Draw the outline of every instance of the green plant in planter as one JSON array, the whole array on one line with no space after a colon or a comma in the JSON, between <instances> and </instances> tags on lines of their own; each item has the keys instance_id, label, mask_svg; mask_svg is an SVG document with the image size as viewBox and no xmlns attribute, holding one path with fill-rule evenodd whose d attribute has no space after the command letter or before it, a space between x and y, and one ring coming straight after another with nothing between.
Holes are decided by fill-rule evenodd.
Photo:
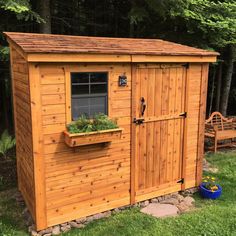
<instances>
[{"instance_id":1,"label":"green plant in planter","mask_svg":"<svg viewBox=\"0 0 236 236\"><path fill-rule=\"evenodd\" d=\"M16 143L14 138L13 137L9 135L7 130L5 130L2 134L0 140L0 155L1 153L4 158L4 159L8 159L7 156L8 151L14 147Z\"/></svg>"},{"instance_id":2,"label":"green plant in planter","mask_svg":"<svg viewBox=\"0 0 236 236\"><path fill-rule=\"evenodd\" d=\"M203 177L203 181L202 182L204 183L204 187L209 190L213 192L218 190L218 186L216 185L216 181L215 177L205 176L207 177Z\"/></svg>"},{"instance_id":3,"label":"green plant in planter","mask_svg":"<svg viewBox=\"0 0 236 236\"><path fill-rule=\"evenodd\" d=\"M91 119L85 116L86 115L82 115L75 121L70 123L67 127L68 132L71 133L83 133L96 131L103 130L113 129L118 128L118 126L115 120L112 120L108 118L108 116L102 113L99 113L95 115L93 119Z\"/></svg>"}]
</instances>

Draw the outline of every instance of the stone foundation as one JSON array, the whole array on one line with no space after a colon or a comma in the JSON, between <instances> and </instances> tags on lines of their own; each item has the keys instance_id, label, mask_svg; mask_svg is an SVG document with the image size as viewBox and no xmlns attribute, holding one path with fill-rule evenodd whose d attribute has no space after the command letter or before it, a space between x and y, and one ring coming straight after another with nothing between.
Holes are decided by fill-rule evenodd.
<instances>
[{"instance_id":1,"label":"stone foundation","mask_svg":"<svg viewBox=\"0 0 236 236\"><path fill-rule=\"evenodd\" d=\"M67 232L73 228L79 228L77 229L83 228L89 223L93 221L111 216L111 215L122 211L122 210L129 209L133 207L137 207L144 208L151 204L155 203L164 204L168 204L176 206L178 209L178 214L188 211L193 207L194 199L190 196L197 191L197 188L193 188L180 192L182 193L174 193L163 196L161 196L151 199L140 202L133 205L129 205L113 209L105 212L99 213L86 217L81 218L68 222L53 226L41 231L36 231L35 226L29 212L26 207L22 213L22 214L28 227L28 231L31 236L46 236L59 235L62 233ZM15 197L17 202L22 205L24 205L24 201L20 193L18 192Z\"/></svg>"}]
</instances>

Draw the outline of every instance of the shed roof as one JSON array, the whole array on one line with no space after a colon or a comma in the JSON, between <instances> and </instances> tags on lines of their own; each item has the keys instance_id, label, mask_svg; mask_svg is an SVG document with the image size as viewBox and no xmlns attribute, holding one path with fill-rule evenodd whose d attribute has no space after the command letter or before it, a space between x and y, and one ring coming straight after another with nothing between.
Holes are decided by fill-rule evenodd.
<instances>
[{"instance_id":1,"label":"shed roof","mask_svg":"<svg viewBox=\"0 0 236 236\"><path fill-rule=\"evenodd\" d=\"M219 55L217 52L209 51L162 40L158 39L145 39L123 38L94 37L61 35L45 34L22 33L12 32L5 32L5 34L9 39L15 43L26 53L56 53L71 54L82 53L105 54L114 54L137 55L157 55L159 56L164 55L187 56L215 56Z\"/></svg>"}]
</instances>

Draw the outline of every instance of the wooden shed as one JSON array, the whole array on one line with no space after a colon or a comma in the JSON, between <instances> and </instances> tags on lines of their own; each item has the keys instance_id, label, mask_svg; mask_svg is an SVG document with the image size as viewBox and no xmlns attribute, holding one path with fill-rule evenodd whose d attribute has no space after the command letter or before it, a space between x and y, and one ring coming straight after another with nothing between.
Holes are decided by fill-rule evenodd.
<instances>
[{"instance_id":1,"label":"wooden shed","mask_svg":"<svg viewBox=\"0 0 236 236\"><path fill-rule=\"evenodd\" d=\"M209 63L216 61L217 53L203 50L161 40L149 39L109 38L36 34L5 32L10 45L16 138L18 182L19 188L34 219L38 230L67 221L163 195L197 186L201 182L205 115ZM117 120L119 127L123 129L121 136L111 136L109 145L94 144L71 147L65 143L64 133L67 124L85 111L91 115L97 112L102 112Z\"/></svg>"}]
</instances>

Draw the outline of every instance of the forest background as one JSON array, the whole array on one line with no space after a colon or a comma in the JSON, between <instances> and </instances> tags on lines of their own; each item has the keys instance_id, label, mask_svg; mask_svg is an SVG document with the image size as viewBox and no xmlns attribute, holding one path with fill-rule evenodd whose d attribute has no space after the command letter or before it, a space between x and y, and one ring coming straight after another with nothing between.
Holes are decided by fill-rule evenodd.
<instances>
[{"instance_id":1,"label":"forest background","mask_svg":"<svg viewBox=\"0 0 236 236\"><path fill-rule=\"evenodd\" d=\"M71 35L102 36L109 37L156 38L167 40L196 47L217 51L220 53L217 63L211 64L209 74L207 112L207 116L214 111L220 111L222 114L231 116L236 114L236 75L235 71L236 51L236 0L226 0L222 1L216 0L66 0L0 0L0 132L7 128L10 132L14 131L13 124L11 82L9 56L9 49L3 33L5 31L28 32Z\"/></svg>"}]
</instances>

